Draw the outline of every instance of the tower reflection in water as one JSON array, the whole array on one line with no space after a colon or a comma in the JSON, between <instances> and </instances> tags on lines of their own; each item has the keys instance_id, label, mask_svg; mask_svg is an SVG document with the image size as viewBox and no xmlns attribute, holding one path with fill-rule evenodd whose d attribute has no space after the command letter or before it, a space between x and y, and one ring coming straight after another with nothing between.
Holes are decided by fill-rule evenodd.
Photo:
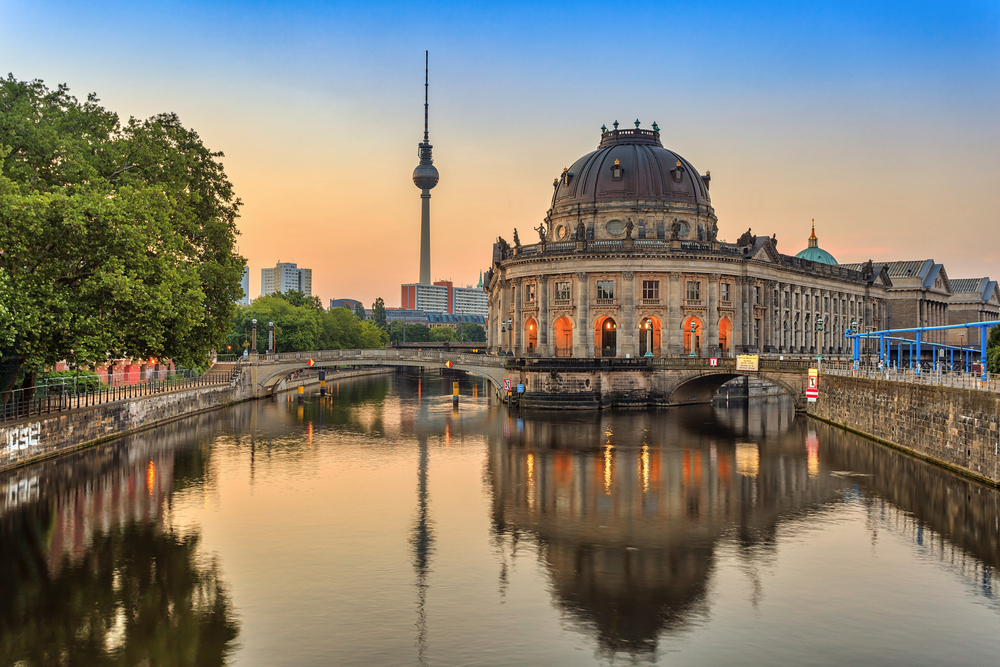
<instances>
[{"instance_id":1,"label":"tower reflection in water","mask_svg":"<svg viewBox=\"0 0 1000 667\"><path fill-rule=\"evenodd\" d=\"M907 502L903 510L880 515L894 517L900 533L917 535L913 519L901 520L900 515L915 516L946 535L985 528L996 493L982 498L984 509L978 513L971 507L963 522L984 526L947 526L955 518L938 515L905 489L922 489L933 506L933 496L971 484L940 470L811 420L795 418L791 403L781 397L727 405L701 406L662 412L568 416L536 413L501 424L491 432L487 475L492 501L494 538L502 545L501 584L507 567L506 554L518 540L533 539L550 578L554 601L584 632L594 632L603 652L641 654L654 652L661 637L704 622L710 610L709 588L720 547L736 554L750 585L750 603L755 606L765 594L756 571L775 559L779 524L835 509L849 497L868 496L868 503ZM970 558L969 583L989 582L982 593L995 601L996 550L968 541L981 560ZM877 466L877 476L865 471Z\"/></svg>"},{"instance_id":2,"label":"tower reflection in water","mask_svg":"<svg viewBox=\"0 0 1000 667\"><path fill-rule=\"evenodd\" d=\"M193 530L182 531L171 525L171 497L182 489L203 485L210 449L206 447L163 447L166 427L153 436L141 435L2 475L0 483L8 492L0 501L0 621L0 665L107 664L224 664L239 630L225 586L215 564L199 555L200 534ZM193 420L186 420L186 430L173 437L189 438Z\"/></svg>"}]
</instances>

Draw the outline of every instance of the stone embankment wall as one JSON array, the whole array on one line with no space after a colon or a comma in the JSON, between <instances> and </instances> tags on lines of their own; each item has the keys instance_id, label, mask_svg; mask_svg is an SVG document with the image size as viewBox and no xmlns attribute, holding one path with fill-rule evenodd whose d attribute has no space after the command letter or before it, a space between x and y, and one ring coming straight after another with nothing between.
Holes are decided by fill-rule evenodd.
<instances>
[{"instance_id":1,"label":"stone embankment wall","mask_svg":"<svg viewBox=\"0 0 1000 667\"><path fill-rule=\"evenodd\" d=\"M164 424L182 418L254 398L253 386L245 372L235 383L203 386L107 403L50 415L43 415L8 426L0 426L0 471L23 465L121 436ZM374 368L335 373L335 380L362 375L382 373L387 369ZM288 385L289 390L303 383L318 384L318 378L304 378Z\"/></svg>"},{"instance_id":2,"label":"stone embankment wall","mask_svg":"<svg viewBox=\"0 0 1000 667\"><path fill-rule=\"evenodd\" d=\"M820 399L807 407L809 414L844 427L981 480L1000 486L1000 395L993 392L827 375L820 378Z\"/></svg>"}]
</instances>

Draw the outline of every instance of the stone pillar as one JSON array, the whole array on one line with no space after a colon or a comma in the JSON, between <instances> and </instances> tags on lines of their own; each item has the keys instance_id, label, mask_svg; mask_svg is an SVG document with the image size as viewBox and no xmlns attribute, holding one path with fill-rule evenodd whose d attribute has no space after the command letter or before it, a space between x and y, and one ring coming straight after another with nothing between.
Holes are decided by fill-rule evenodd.
<instances>
[{"instance_id":1,"label":"stone pillar","mask_svg":"<svg viewBox=\"0 0 1000 667\"><path fill-rule=\"evenodd\" d=\"M639 349L636 326L635 288L634 273L630 271L623 271L622 275L620 316L621 322L617 334L617 356L623 357L627 354L634 358L638 356Z\"/></svg>"},{"instance_id":2,"label":"stone pillar","mask_svg":"<svg viewBox=\"0 0 1000 667\"><path fill-rule=\"evenodd\" d=\"M521 309L523 297L522 290L522 278L517 278L512 281L514 285L512 296L514 309L513 322L514 331L513 342L513 349L515 358L523 355L522 339L523 335L522 308Z\"/></svg>"},{"instance_id":3,"label":"stone pillar","mask_svg":"<svg viewBox=\"0 0 1000 667\"><path fill-rule=\"evenodd\" d=\"M574 357L593 357L593 344L590 330L589 313L589 277L587 273L576 273L576 293L577 297L576 328L574 332Z\"/></svg>"},{"instance_id":4,"label":"stone pillar","mask_svg":"<svg viewBox=\"0 0 1000 667\"><path fill-rule=\"evenodd\" d=\"M747 293L751 279L745 275L739 277L737 283L737 288L738 292L735 313L736 322L734 324L734 329L736 349L737 353L745 353L746 349L749 345L749 338L748 327L752 306L750 299Z\"/></svg>"},{"instance_id":5,"label":"stone pillar","mask_svg":"<svg viewBox=\"0 0 1000 667\"><path fill-rule=\"evenodd\" d=\"M702 336L707 343L706 354L710 357L716 357L721 356L719 344L719 314L718 310L719 292L719 277L716 273L708 276L706 288L706 318L707 336Z\"/></svg>"},{"instance_id":6,"label":"stone pillar","mask_svg":"<svg viewBox=\"0 0 1000 667\"><path fill-rule=\"evenodd\" d=\"M553 346L549 339L549 331L550 325L548 307L550 283L549 276L538 276L537 292L536 297L539 301L538 320L538 346L537 351L544 357L553 357L554 353Z\"/></svg>"},{"instance_id":7,"label":"stone pillar","mask_svg":"<svg viewBox=\"0 0 1000 667\"><path fill-rule=\"evenodd\" d=\"M661 345L665 345L664 356L679 357L683 352L683 334L682 330L683 322L681 307L681 285L680 275L676 273L670 273L666 282L668 288L665 295L666 309L666 331L661 333ZM663 338L665 332L665 341Z\"/></svg>"}]
</instances>

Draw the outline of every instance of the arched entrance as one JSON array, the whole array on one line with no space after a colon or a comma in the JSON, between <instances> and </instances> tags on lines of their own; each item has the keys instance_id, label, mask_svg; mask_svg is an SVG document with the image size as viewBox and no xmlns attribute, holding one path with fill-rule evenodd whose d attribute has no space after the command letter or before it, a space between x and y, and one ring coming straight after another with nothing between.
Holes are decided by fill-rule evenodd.
<instances>
[{"instance_id":1,"label":"arched entrance","mask_svg":"<svg viewBox=\"0 0 1000 667\"><path fill-rule=\"evenodd\" d=\"M701 348L703 327L699 318L692 316L684 320L683 328L684 344L684 354L688 356L701 356Z\"/></svg>"},{"instance_id":2,"label":"arched entrance","mask_svg":"<svg viewBox=\"0 0 1000 667\"><path fill-rule=\"evenodd\" d=\"M573 350L573 324L567 316L561 316L553 324L553 328L555 339L555 357L571 357Z\"/></svg>"},{"instance_id":3,"label":"arched entrance","mask_svg":"<svg viewBox=\"0 0 1000 667\"><path fill-rule=\"evenodd\" d=\"M646 356L648 352L655 357L661 357L661 325L659 320L655 317L647 316L640 321L638 334L639 346L639 357Z\"/></svg>"},{"instance_id":4,"label":"arched entrance","mask_svg":"<svg viewBox=\"0 0 1000 667\"><path fill-rule=\"evenodd\" d=\"M719 345L721 349L721 357L731 357L732 329L732 323L728 318L724 317L720 319L719 326Z\"/></svg>"},{"instance_id":5,"label":"arched entrance","mask_svg":"<svg viewBox=\"0 0 1000 667\"><path fill-rule=\"evenodd\" d=\"M537 348L538 327L534 318L528 318L524 324L525 340L526 352L529 354L536 352Z\"/></svg>"},{"instance_id":6,"label":"arched entrance","mask_svg":"<svg viewBox=\"0 0 1000 667\"><path fill-rule=\"evenodd\" d=\"M594 337L596 352L598 356L607 357L615 357L617 354L617 324L613 318L607 316L598 318L595 324Z\"/></svg>"}]
</instances>

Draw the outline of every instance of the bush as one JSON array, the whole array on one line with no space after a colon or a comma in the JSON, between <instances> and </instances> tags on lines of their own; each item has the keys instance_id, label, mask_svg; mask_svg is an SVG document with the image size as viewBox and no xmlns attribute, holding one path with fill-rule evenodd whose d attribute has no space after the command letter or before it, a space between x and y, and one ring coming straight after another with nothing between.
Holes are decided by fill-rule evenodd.
<instances>
[{"instance_id":1,"label":"bush","mask_svg":"<svg viewBox=\"0 0 1000 667\"><path fill-rule=\"evenodd\" d=\"M39 374L36 386L47 387L47 391L54 394L63 393L80 393L96 391L106 387L96 372L85 370L66 370L48 372Z\"/></svg>"}]
</instances>

